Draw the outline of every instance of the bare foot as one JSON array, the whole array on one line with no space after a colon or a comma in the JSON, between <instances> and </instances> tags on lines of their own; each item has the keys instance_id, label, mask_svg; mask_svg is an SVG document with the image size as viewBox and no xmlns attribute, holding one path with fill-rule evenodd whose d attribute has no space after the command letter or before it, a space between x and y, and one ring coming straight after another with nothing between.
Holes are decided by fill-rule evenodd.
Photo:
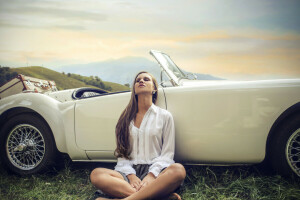
<instances>
[{"instance_id":1,"label":"bare foot","mask_svg":"<svg viewBox=\"0 0 300 200\"><path fill-rule=\"evenodd\" d=\"M181 199L180 195L176 193L173 193L169 196L169 200L181 200Z\"/></svg>"},{"instance_id":2,"label":"bare foot","mask_svg":"<svg viewBox=\"0 0 300 200\"><path fill-rule=\"evenodd\" d=\"M179 194L175 193L172 193L162 198L164 200L182 200Z\"/></svg>"}]
</instances>

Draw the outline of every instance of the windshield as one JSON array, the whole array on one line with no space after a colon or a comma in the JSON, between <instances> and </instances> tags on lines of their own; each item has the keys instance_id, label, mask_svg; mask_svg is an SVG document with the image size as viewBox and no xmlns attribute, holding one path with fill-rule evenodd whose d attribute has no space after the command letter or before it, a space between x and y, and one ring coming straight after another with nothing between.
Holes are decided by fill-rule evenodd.
<instances>
[{"instance_id":1,"label":"windshield","mask_svg":"<svg viewBox=\"0 0 300 200\"><path fill-rule=\"evenodd\" d=\"M150 54L152 54L160 64L161 66L172 81L175 82L176 85L180 85L179 84L180 79L185 78L185 75L180 69L171 59L168 55L162 52L156 51L151 49Z\"/></svg>"}]
</instances>

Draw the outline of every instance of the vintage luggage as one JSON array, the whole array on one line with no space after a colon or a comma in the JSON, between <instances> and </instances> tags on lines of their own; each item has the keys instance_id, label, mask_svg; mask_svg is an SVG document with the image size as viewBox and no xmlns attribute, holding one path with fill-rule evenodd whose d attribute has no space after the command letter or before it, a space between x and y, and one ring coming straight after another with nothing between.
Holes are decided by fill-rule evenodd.
<instances>
[{"instance_id":1,"label":"vintage luggage","mask_svg":"<svg viewBox=\"0 0 300 200\"><path fill-rule=\"evenodd\" d=\"M11 80L0 87L0 99L15 94L23 92L30 92L43 93L48 92L57 91L56 85L54 81L51 81L39 79L19 74L17 77Z\"/></svg>"}]
</instances>

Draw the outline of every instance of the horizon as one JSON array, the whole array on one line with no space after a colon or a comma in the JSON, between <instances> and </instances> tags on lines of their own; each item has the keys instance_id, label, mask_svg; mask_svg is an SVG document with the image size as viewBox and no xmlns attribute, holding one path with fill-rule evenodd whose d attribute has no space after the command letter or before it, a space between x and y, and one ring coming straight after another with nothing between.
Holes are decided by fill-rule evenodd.
<instances>
[{"instance_id":1,"label":"horizon","mask_svg":"<svg viewBox=\"0 0 300 200\"><path fill-rule=\"evenodd\" d=\"M112 1L80 0L69 1L65 0L38 0L29 0L25 5L22 0L0 1L0 65L11 67L42 66L51 69L56 70L65 65L82 64L97 62L106 62L112 59L120 59L129 57L142 58L155 62L148 53L153 48L167 53L181 69L195 73L206 74L231 80L251 80L281 78L300 78L300 15L298 11L300 2L292 0L284 1L277 0L273 1L262 0L248 1L229 0L225 1L176 1L153 1L149 2L116 0Z\"/></svg>"}]
</instances>

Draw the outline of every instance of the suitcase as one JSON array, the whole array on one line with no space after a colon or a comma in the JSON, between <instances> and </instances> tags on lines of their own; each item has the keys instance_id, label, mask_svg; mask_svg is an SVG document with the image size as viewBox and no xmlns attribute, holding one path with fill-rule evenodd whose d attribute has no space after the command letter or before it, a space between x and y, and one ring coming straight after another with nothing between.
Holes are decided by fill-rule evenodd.
<instances>
[{"instance_id":1,"label":"suitcase","mask_svg":"<svg viewBox=\"0 0 300 200\"><path fill-rule=\"evenodd\" d=\"M17 77L11 80L0 87L0 99L15 94L25 92L30 92L41 93L57 91L56 85L54 81L51 81L39 79L19 74Z\"/></svg>"}]
</instances>

